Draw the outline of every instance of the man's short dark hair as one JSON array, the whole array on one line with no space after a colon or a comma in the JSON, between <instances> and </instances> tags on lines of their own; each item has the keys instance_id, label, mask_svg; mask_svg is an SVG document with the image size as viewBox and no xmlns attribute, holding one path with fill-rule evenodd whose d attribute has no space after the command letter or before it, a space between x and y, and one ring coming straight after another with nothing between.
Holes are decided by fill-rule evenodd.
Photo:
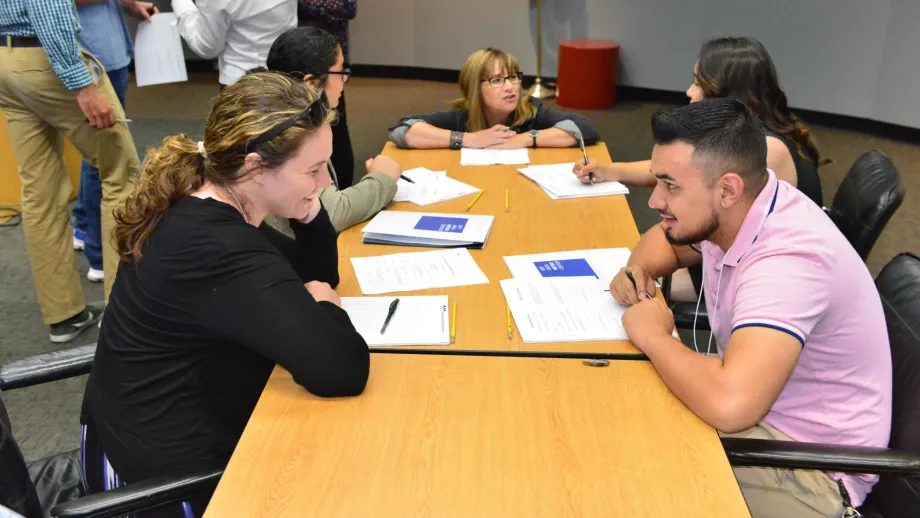
<instances>
[{"instance_id":1,"label":"man's short dark hair","mask_svg":"<svg viewBox=\"0 0 920 518\"><path fill-rule=\"evenodd\" d=\"M706 175L712 183L726 172L736 172L746 180L761 180L766 173L766 158L767 152L764 128L762 122L744 103L732 98L713 98L690 104L669 112L660 112L653 115L651 122L653 138L656 144L670 144L676 142L684 142L694 147L694 158L713 162Z\"/></svg>"}]
</instances>

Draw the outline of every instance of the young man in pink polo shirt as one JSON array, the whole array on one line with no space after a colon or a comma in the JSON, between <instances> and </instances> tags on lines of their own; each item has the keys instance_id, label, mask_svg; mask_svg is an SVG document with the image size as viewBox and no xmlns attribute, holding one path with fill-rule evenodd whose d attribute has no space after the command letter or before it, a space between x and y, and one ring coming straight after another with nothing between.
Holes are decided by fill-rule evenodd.
<instances>
[{"instance_id":1,"label":"young man in pink polo shirt","mask_svg":"<svg viewBox=\"0 0 920 518\"><path fill-rule=\"evenodd\" d=\"M611 293L619 303L631 306L622 319L630 340L647 355L666 384L695 414L725 435L850 445L887 446L891 422L891 357L882 306L871 275L852 247L818 206L766 168L766 147L763 125L741 102L726 98L708 100L652 117L652 131L655 142L650 169L659 181L648 204L659 211L665 221L644 234L626 266L639 289L622 270L611 283ZM754 468L734 469L754 518L840 516L848 499L854 507L862 504L877 476ZM672 337L673 317L664 303L645 294L654 292L654 279L702 262L707 309L713 333L704 350L709 353L713 339L718 356L697 354Z\"/></svg>"}]
</instances>

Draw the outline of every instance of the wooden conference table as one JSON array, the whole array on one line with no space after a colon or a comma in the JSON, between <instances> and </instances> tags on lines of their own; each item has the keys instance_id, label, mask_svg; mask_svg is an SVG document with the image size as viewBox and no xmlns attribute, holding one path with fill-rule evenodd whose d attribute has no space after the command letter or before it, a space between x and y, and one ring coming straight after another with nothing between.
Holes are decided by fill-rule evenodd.
<instances>
[{"instance_id":1,"label":"wooden conference table","mask_svg":"<svg viewBox=\"0 0 920 518\"><path fill-rule=\"evenodd\" d=\"M715 431L687 410L665 387L649 362L611 361L609 367L587 367L578 359L427 355L377 354L372 356L371 373L365 393L358 398L326 400L310 395L279 368L268 383L204 516L208 518L257 517L609 517L750 516Z\"/></svg>"},{"instance_id":2,"label":"wooden conference table","mask_svg":"<svg viewBox=\"0 0 920 518\"><path fill-rule=\"evenodd\" d=\"M521 351L560 354L573 351L637 353L629 342L528 345L506 337L503 297L497 281L509 276L501 256L586 248L633 247L639 236L624 197L553 201L511 166L459 168L459 153L447 151L401 151L388 146L385 151L405 168L425 166L485 189L472 213L497 215L485 250L471 252L490 280L489 285L451 288L448 296L458 301L457 345L424 352L468 350L469 356L442 354L373 354L367 390L359 398L321 399L306 392L279 366L273 372L206 512L208 518L257 517L465 517L750 516L716 432L691 413L665 386L650 363L643 361L610 361L607 367L588 367L579 359L512 357ZM401 247L361 245L361 225L342 234L339 242L342 295L362 295L347 257L396 253ZM530 151L533 164L575 161L580 152L568 149ZM468 198L438 205L438 212L462 212ZM603 145L589 149L591 159L610 161ZM504 188L511 190L511 213L504 213ZM410 204L399 204L398 210L418 210ZM485 356L477 350L509 356Z\"/></svg>"},{"instance_id":3,"label":"wooden conference table","mask_svg":"<svg viewBox=\"0 0 920 518\"><path fill-rule=\"evenodd\" d=\"M629 341L614 341L540 344L524 344L516 330L512 339L508 340L504 297L498 281L512 277L503 260L504 256L599 248L633 248L638 241L639 234L624 195L554 201L535 183L518 172L518 166L486 166L464 167L460 165L460 152L448 150L401 150L389 142L382 153L397 161L404 170L422 166L435 171L446 170L449 176L482 189L484 193L469 213L495 215L495 221L483 250L469 250L474 259L489 279L489 284L414 291L409 295L448 295L451 302L457 301L456 344L447 346L400 347L401 350L414 349L513 351L518 352L640 354ZM416 247L362 244L363 223L342 232L338 240L340 283L336 291L342 296L363 296L349 258L428 250ZM573 162L582 157L580 149L541 149L529 149L531 165ZM388 210L420 212L463 213L473 195L426 207L420 207L407 202L393 204ZM589 159L607 163L610 159L605 144L587 147ZM504 212L504 190L509 189L510 211Z\"/></svg>"}]
</instances>

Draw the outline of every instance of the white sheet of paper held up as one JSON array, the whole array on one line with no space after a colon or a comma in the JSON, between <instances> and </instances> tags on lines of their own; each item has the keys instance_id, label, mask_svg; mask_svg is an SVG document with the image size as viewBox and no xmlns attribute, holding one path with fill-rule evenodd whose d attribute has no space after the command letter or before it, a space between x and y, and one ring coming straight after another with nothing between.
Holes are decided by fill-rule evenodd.
<instances>
[{"instance_id":1,"label":"white sheet of paper held up","mask_svg":"<svg viewBox=\"0 0 920 518\"><path fill-rule=\"evenodd\" d=\"M169 13L154 14L149 22L143 22L138 25L134 46L135 72L137 87L178 82L184 82L188 80L183 50L175 13Z\"/></svg>"}]
</instances>

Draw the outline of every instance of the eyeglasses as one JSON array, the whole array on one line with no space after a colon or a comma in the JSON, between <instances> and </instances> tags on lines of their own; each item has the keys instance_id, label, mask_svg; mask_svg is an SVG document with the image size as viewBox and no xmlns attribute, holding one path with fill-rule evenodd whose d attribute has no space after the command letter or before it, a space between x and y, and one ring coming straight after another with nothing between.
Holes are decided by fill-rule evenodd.
<instances>
[{"instance_id":1,"label":"eyeglasses","mask_svg":"<svg viewBox=\"0 0 920 518\"><path fill-rule=\"evenodd\" d=\"M341 75L342 77L343 84L348 82L352 73L350 68L346 67L341 71L327 71L326 74L330 74Z\"/></svg>"},{"instance_id":2,"label":"eyeglasses","mask_svg":"<svg viewBox=\"0 0 920 518\"><path fill-rule=\"evenodd\" d=\"M505 82L508 81L512 84L520 84L522 80L522 73L518 73L510 76L503 77L499 76L487 78L482 80L482 82L488 82L492 87L497 88L504 86Z\"/></svg>"},{"instance_id":3,"label":"eyeglasses","mask_svg":"<svg viewBox=\"0 0 920 518\"><path fill-rule=\"evenodd\" d=\"M248 154L250 149L261 143L269 141L280 135L288 129L294 126L299 122L305 120L309 121L309 129L315 129L321 126L325 120L329 109L327 99L323 90L319 90L317 97L307 105L303 111L275 125L259 135L251 139L245 146L244 152Z\"/></svg>"}]
</instances>

